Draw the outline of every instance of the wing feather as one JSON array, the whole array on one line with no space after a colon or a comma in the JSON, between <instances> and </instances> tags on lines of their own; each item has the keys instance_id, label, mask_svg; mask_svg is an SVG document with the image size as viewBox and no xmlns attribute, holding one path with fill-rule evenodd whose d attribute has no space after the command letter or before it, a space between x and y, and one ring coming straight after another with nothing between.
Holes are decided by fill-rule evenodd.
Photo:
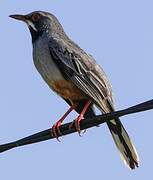
<instances>
[{"instance_id":1,"label":"wing feather","mask_svg":"<svg viewBox=\"0 0 153 180\"><path fill-rule=\"evenodd\" d=\"M86 94L89 98L93 99L94 103L102 110L105 112L108 112L113 109L113 102L112 98L111 89L109 85L108 84L107 79L103 71L98 67L97 66L94 59L93 59L88 55L81 51L82 53L81 55L77 53L76 49L70 48L71 46L68 47L61 39L60 44L55 38L51 38L49 43L49 47L50 53L55 62L58 66L65 77L66 78L71 81ZM86 57L86 61L85 63L83 59L81 56L85 56ZM95 68L99 68L98 70L99 74L98 75L94 73L96 72L97 73L97 69L95 70ZM105 77L106 78L101 78L101 77Z\"/></svg>"}]
</instances>

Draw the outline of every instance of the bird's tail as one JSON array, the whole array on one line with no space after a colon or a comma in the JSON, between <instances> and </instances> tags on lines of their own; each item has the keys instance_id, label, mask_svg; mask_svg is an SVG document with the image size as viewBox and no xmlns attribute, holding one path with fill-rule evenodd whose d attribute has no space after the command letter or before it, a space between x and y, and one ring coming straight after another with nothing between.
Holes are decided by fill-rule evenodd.
<instances>
[{"instance_id":1,"label":"bird's tail","mask_svg":"<svg viewBox=\"0 0 153 180\"><path fill-rule=\"evenodd\" d=\"M130 139L130 138L125 129L121 123L119 119L115 119L108 122L107 123L108 126L112 135L116 145L120 153L121 157L127 166L131 168L131 169L135 169L139 164L139 158L135 148L133 144Z\"/></svg>"}]
</instances>

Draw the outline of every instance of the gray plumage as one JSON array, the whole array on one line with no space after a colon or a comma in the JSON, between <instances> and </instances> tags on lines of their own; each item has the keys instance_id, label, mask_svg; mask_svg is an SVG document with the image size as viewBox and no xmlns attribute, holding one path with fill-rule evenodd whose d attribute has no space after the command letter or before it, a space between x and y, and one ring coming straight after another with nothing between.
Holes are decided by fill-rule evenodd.
<instances>
[{"instance_id":1,"label":"gray plumage","mask_svg":"<svg viewBox=\"0 0 153 180\"><path fill-rule=\"evenodd\" d=\"M32 36L33 48L33 53L34 63L37 69L43 78L49 86L61 96L65 99L68 96L64 96L60 90L58 92L56 87L55 89L54 83L59 80L66 81L79 89L83 93L79 98L91 99L93 103L100 109L102 113L106 113L114 111L114 104L112 94L112 89L108 79L105 74L101 67L97 64L93 57L87 54L66 35L61 25L55 16L49 13L40 11L36 11L25 16L25 21L28 25ZM118 118L107 123L116 145L120 152L121 156L127 165L133 170L138 165L138 156L134 146L131 141L126 131ZM14 15L14 18L22 20L20 15ZM64 84L62 89L66 92ZM67 90L71 91L70 89Z\"/></svg>"}]
</instances>

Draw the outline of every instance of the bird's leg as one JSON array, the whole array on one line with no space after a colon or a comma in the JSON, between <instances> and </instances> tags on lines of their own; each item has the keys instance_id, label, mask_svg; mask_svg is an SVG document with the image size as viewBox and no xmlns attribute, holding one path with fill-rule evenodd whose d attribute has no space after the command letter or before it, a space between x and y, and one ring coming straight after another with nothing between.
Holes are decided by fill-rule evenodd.
<instances>
[{"instance_id":1,"label":"bird's leg","mask_svg":"<svg viewBox=\"0 0 153 180\"><path fill-rule=\"evenodd\" d=\"M58 141L61 141L58 139L59 135L62 135L59 128L60 127L62 123L69 114L70 112L76 108L77 104L73 104L63 116L52 126L51 131L52 135L55 136Z\"/></svg>"},{"instance_id":2,"label":"bird's leg","mask_svg":"<svg viewBox=\"0 0 153 180\"><path fill-rule=\"evenodd\" d=\"M75 121L75 127L79 134L79 136L81 136L80 133L81 133L80 126L80 122L83 118L84 120L84 115L87 111L92 101L90 100L88 100L85 105L83 109Z\"/></svg>"}]
</instances>

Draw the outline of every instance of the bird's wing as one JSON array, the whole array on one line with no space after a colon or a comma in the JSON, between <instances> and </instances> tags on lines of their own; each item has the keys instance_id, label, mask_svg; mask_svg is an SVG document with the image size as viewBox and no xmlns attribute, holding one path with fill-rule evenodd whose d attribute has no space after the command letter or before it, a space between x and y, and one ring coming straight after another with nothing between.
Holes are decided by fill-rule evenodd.
<instances>
[{"instance_id":1,"label":"bird's wing","mask_svg":"<svg viewBox=\"0 0 153 180\"><path fill-rule=\"evenodd\" d=\"M80 89L90 98L93 99L94 103L104 112L108 112L113 109L113 102L112 97L111 88L105 74L102 69L98 66L93 58L87 54L77 46L65 43L65 42L60 39L51 38L49 42L49 47L50 53L55 62L60 69L61 73L70 81L71 81Z\"/></svg>"},{"instance_id":2,"label":"bird's wing","mask_svg":"<svg viewBox=\"0 0 153 180\"><path fill-rule=\"evenodd\" d=\"M111 88L105 74L102 69L98 66L92 57L88 55L76 45L71 42L67 42L60 40L51 39L49 47L50 49L50 53L55 62L58 66L65 77L70 81L71 81L79 88L89 97L93 100L95 104L99 107L102 112L107 113L114 110L112 96L111 92ZM134 146L131 141L126 131L118 118L107 122L107 123L116 145L120 152L121 156L128 166L133 169L137 166L138 168L138 156Z\"/></svg>"}]
</instances>

